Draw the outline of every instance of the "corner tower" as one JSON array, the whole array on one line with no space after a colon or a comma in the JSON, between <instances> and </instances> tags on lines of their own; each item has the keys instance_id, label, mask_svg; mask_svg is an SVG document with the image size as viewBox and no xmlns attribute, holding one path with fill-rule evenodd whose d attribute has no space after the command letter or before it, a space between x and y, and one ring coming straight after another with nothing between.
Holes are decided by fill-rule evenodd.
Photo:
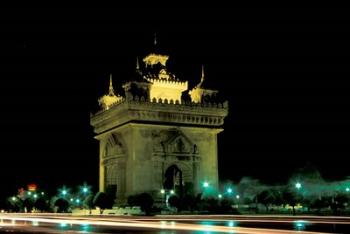
<instances>
[{"instance_id":1,"label":"corner tower","mask_svg":"<svg viewBox=\"0 0 350 234\"><path fill-rule=\"evenodd\" d=\"M137 63L135 76L122 85L125 93L121 95L115 95L111 80L108 94L99 99L101 110L91 116L91 123L100 146L100 159L99 190L115 194L120 205L126 202L128 196L144 192L150 193L157 200L162 200L160 190L173 191L181 197L186 194L194 194L200 192L200 184L204 181L208 181L214 189L218 187L217 136L223 129L224 118L228 115L228 103L217 100L215 91L203 88L204 74L203 70L200 84L189 90L187 80L181 80L168 70L167 61L170 56L158 53L151 53L142 59L142 64ZM187 92L189 101L184 101Z\"/></svg>"}]
</instances>

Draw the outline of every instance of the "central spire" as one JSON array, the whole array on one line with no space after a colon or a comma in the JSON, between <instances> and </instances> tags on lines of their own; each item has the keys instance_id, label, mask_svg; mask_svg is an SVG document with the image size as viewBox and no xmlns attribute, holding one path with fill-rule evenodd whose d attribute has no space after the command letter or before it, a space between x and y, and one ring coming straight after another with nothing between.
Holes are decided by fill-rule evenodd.
<instances>
[{"instance_id":1,"label":"central spire","mask_svg":"<svg viewBox=\"0 0 350 234\"><path fill-rule=\"evenodd\" d=\"M154 45L157 45L157 35L158 34L154 33Z\"/></svg>"},{"instance_id":2,"label":"central spire","mask_svg":"<svg viewBox=\"0 0 350 234\"><path fill-rule=\"evenodd\" d=\"M160 52L158 44L157 35L158 34L154 33L154 46L153 51L143 58L143 62L147 65L145 66L150 66L157 65L158 63L165 67L169 56L161 52Z\"/></svg>"},{"instance_id":3,"label":"central spire","mask_svg":"<svg viewBox=\"0 0 350 234\"><path fill-rule=\"evenodd\" d=\"M112 81L112 74L110 74L109 90L109 95L112 96L116 95L114 93L114 91Z\"/></svg>"}]
</instances>

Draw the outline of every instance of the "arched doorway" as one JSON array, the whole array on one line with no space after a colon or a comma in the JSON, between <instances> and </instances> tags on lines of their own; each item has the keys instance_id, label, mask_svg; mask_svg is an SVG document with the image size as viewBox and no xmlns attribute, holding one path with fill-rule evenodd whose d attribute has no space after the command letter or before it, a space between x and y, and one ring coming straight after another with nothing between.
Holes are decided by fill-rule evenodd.
<instances>
[{"instance_id":1,"label":"arched doorway","mask_svg":"<svg viewBox=\"0 0 350 234\"><path fill-rule=\"evenodd\" d=\"M174 190L181 198L183 195L183 174L179 167L175 165L170 165L165 172L165 178L163 186L164 186L164 189L169 190Z\"/></svg>"}]
</instances>

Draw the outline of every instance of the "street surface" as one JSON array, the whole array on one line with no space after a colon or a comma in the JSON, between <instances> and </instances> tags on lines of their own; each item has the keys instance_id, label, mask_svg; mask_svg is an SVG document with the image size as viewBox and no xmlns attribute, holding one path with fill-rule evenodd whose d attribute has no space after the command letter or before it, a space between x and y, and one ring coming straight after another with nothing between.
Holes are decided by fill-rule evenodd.
<instances>
[{"instance_id":1,"label":"street surface","mask_svg":"<svg viewBox=\"0 0 350 234\"><path fill-rule=\"evenodd\" d=\"M258 215L254 216L236 215L171 215L149 216L73 216L65 214L32 214L4 213L0 215L0 233L66 233L131 233L153 233L166 234L189 233L199 234L202 233L210 234L215 233L232 233L241 234L254 233L258 234L277 233L285 234L298 233L350 233L350 217L310 216L270 216Z\"/></svg>"}]
</instances>

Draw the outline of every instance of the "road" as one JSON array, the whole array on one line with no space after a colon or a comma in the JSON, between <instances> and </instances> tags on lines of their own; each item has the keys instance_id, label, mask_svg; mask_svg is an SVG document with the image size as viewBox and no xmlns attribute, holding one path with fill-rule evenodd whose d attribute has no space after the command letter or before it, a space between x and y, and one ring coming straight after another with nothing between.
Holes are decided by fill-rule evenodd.
<instances>
[{"instance_id":1,"label":"road","mask_svg":"<svg viewBox=\"0 0 350 234\"><path fill-rule=\"evenodd\" d=\"M241 234L254 233L258 234L275 233L287 234L296 233L350 233L350 217L300 216L267 216L221 215L169 215L146 217L148 216L77 216L54 214L26 214L10 213L8 214L0 214L0 233L61 233L65 232L74 233L155 233L163 234L192 233L198 234L203 233L232 233Z\"/></svg>"}]
</instances>

